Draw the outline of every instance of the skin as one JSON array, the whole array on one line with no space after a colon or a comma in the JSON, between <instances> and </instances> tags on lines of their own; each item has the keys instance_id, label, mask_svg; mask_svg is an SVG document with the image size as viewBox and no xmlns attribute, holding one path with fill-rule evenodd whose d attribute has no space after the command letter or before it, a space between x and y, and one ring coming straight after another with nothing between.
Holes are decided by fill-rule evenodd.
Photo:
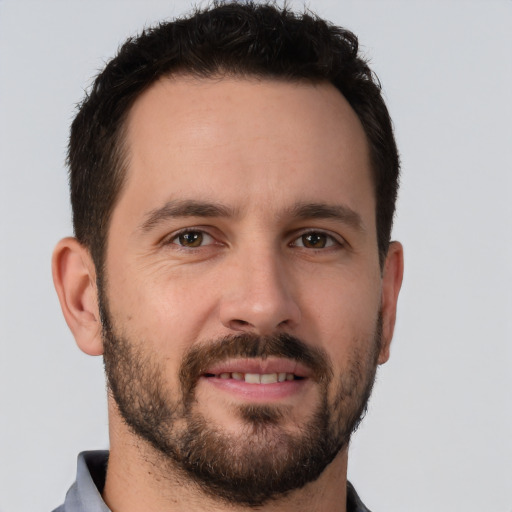
<instances>
[{"instance_id":1,"label":"skin","mask_svg":"<svg viewBox=\"0 0 512 512\"><path fill-rule=\"evenodd\" d=\"M166 389L174 399L179 384L177 372L184 352L195 344L243 331L266 335L285 331L328 353L335 378L347 370L352 355L369 355L379 311L383 314L382 345L377 363L388 360L403 269L402 245L393 242L382 270L379 265L375 217L375 202L366 137L358 118L341 94L330 84L317 85L229 78L210 80L178 77L162 79L146 91L133 105L127 124L128 176L112 217L106 259L107 292L110 312L117 329L131 337L143 351L157 355L165 368ZM183 511L228 509L171 473L160 471L163 465L157 453L127 429L111 396L109 400L111 451L104 497L111 510ZM55 250L53 264L54 279L64 314L81 350L94 356L103 353L94 266L87 250L71 237L61 241ZM197 386L197 407L207 420L237 438L243 434L244 422L233 410L240 403L271 403L287 410L281 427L298 432L319 399L318 385L310 379L289 393L239 392L202 379ZM347 450L342 451L316 481L266 506L265 510L339 511L345 500ZM174 201L192 200L223 205L230 215L165 217L148 223L153 212ZM329 205L352 213L341 217L296 216L295 205L311 203ZM195 248L183 247L177 235L186 229L203 232L203 244ZM303 235L314 230L326 246L311 249Z\"/></svg>"}]
</instances>

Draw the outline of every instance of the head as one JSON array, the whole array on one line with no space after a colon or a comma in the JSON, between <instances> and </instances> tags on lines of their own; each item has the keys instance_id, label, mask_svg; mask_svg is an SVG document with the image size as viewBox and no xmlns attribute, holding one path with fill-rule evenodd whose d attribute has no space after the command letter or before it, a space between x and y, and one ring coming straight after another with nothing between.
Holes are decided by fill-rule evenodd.
<instances>
[{"instance_id":1,"label":"head","mask_svg":"<svg viewBox=\"0 0 512 512\"><path fill-rule=\"evenodd\" d=\"M350 31L334 26L310 14L298 15L284 8L244 2L240 3L220 3L214 8L197 12L189 18L163 23L127 41L96 79L91 90L82 103L72 125L68 156L74 229L76 238L91 251L98 273L102 269L108 242L108 232L112 213L125 181L127 164L125 141L126 120L132 106L141 94L162 77L183 74L203 78L218 78L224 76L252 77L299 83L331 83L343 95L357 115L364 129L369 147L376 207L377 234L380 260L383 264L389 245L398 187L399 159L388 112L382 97L378 80L358 51L358 39Z\"/></svg>"},{"instance_id":2,"label":"head","mask_svg":"<svg viewBox=\"0 0 512 512\"><path fill-rule=\"evenodd\" d=\"M214 497L255 507L325 477L342 454L367 405L377 366L388 358L402 273L401 245L389 241L397 187L398 159L389 117L377 84L365 62L358 57L356 36L314 17L245 2L241 4L222 4L187 19L163 24L126 43L99 76L73 123L69 154L76 240L64 240L54 254L54 276L64 313L81 349L90 354L104 354L113 416L157 458L160 465Z\"/></svg>"}]
</instances>

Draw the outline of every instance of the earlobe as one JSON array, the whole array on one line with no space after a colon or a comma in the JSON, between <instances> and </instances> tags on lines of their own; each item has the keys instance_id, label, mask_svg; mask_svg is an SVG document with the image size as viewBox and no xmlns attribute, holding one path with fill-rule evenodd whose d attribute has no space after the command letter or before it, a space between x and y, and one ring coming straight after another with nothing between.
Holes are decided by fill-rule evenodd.
<instances>
[{"instance_id":1,"label":"earlobe","mask_svg":"<svg viewBox=\"0 0 512 512\"><path fill-rule=\"evenodd\" d=\"M389 358L390 346L394 330L396 318L397 303L403 277L404 266L403 249L402 245L398 242L391 242L386 259L383 272L382 285L381 309L382 317L382 343L378 363L383 365Z\"/></svg>"},{"instance_id":2,"label":"earlobe","mask_svg":"<svg viewBox=\"0 0 512 512\"><path fill-rule=\"evenodd\" d=\"M101 355L103 351L101 335L101 325L98 306L95 268L89 251L74 238L69 237L60 241L55 248L52 259L52 271L54 283L65 319L80 349L90 355Z\"/></svg>"}]
</instances>

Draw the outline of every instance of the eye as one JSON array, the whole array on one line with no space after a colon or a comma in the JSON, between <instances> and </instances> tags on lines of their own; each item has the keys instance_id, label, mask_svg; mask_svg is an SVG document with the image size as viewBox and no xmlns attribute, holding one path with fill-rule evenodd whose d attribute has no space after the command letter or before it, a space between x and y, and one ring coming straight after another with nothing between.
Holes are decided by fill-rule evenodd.
<instances>
[{"instance_id":1,"label":"eye","mask_svg":"<svg viewBox=\"0 0 512 512\"><path fill-rule=\"evenodd\" d=\"M195 230L187 230L181 232L173 237L170 241L170 243L178 245L182 247L189 248L195 248L214 243L214 239L208 234L203 231Z\"/></svg>"},{"instance_id":2,"label":"eye","mask_svg":"<svg viewBox=\"0 0 512 512\"><path fill-rule=\"evenodd\" d=\"M342 245L341 243L334 239L334 237L323 232L312 231L310 232L304 233L299 237L293 241L291 245L297 247L303 247L309 249L322 249L338 245Z\"/></svg>"}]
</instances>

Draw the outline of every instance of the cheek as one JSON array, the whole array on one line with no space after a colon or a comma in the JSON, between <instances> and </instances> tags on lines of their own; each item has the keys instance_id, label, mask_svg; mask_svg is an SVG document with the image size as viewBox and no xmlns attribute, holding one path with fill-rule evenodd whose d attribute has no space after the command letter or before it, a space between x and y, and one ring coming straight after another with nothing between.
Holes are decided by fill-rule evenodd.
<instances>
[{"instance_id":1,"label":"cheek","mask_svg":"<svg viewBox=\"0 0 512 512\"><path fill-rule=\"evenodd\" d=\"M332 363L336 366L343 366L348 359L357 351L361 350L365 352L372 349L375 338L380 308L380 276L373 278L331 279L329 285L319 286L319 292L309 297L307 301L303 301L303 318L307 331L307 339L318 341L332 358Z\"/></svg>"},{"instance_id":2,"label":"cheek","mask_svg":"<svg viewBox=\"0 0 512 512\"><path fill-rule=\"evenodd\" d=\"M134 339L143 340L145 344L149 344L163 357L178 357L195 341L205 336L204 330L216 302L211 292L216 288L203 283L199 290L198 283L177 273L156 272L125 266L123 270L112 271L109 281L109 291L111 314L117 325Z\"/></svg>"}]
</instances>

